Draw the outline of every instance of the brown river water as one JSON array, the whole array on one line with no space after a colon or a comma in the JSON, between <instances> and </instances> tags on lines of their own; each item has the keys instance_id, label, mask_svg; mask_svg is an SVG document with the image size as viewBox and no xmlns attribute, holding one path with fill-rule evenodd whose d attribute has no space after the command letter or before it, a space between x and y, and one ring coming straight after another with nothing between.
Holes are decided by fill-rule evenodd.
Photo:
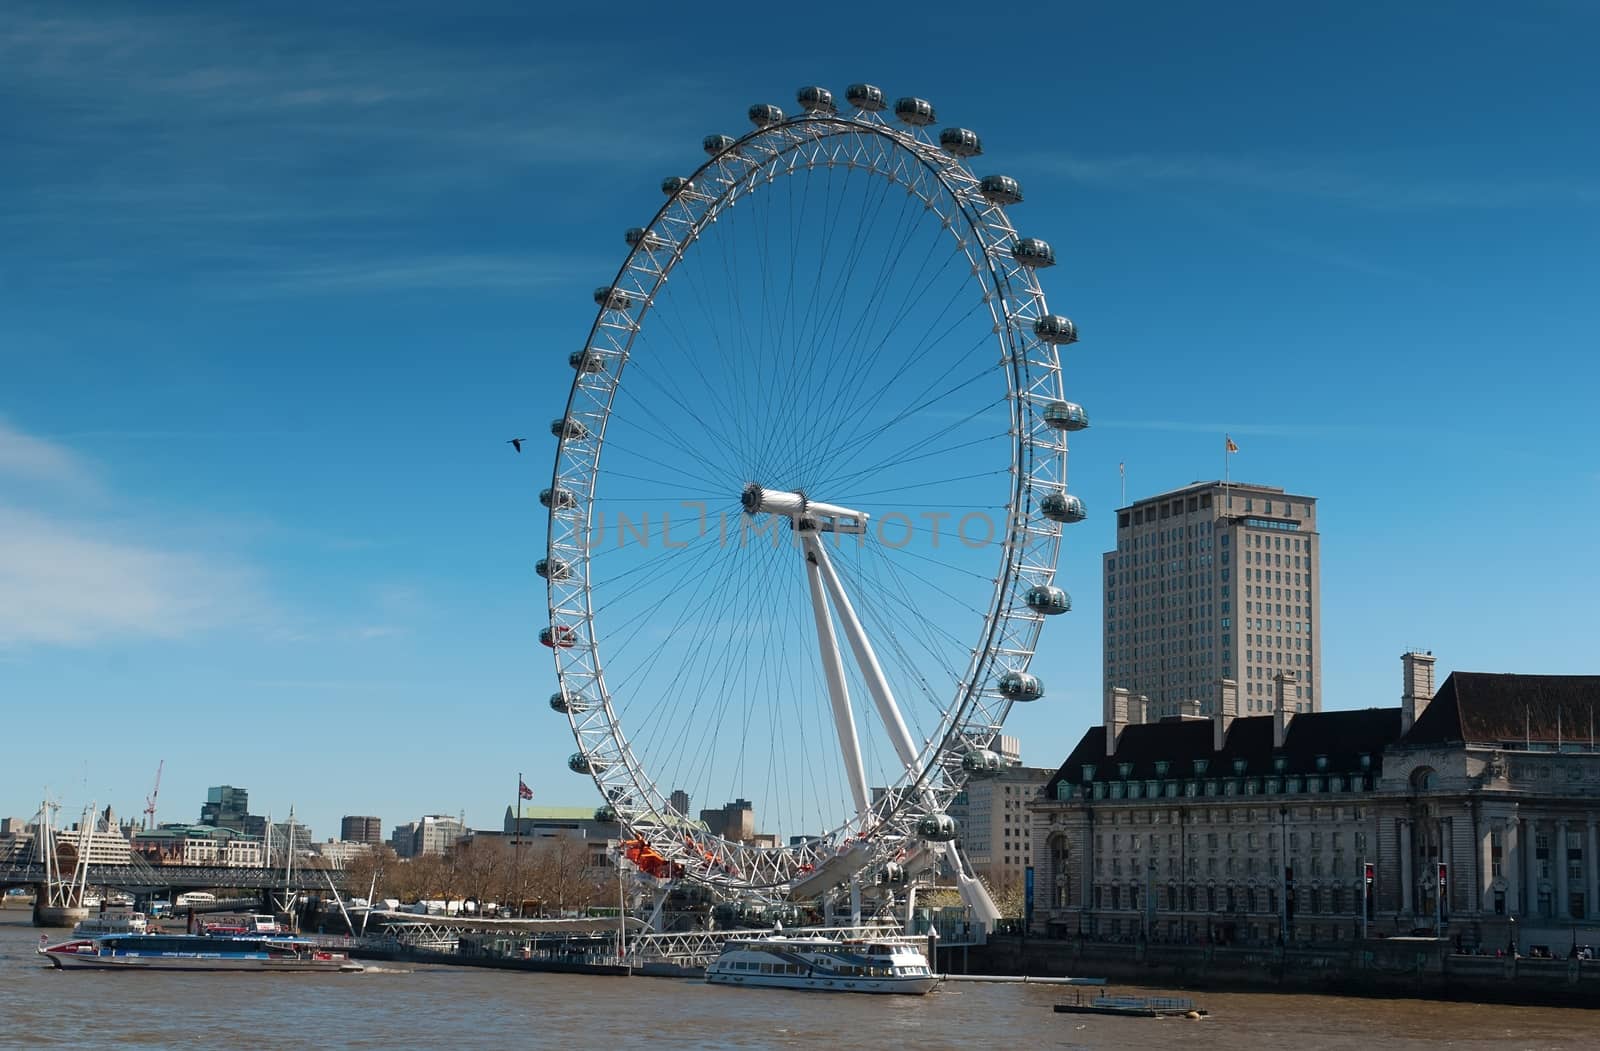
<instances>
[{"instance_id":1,"label":"brown river water","mask_svg":"<svg viewBox=\"0 0 1600 1051\"><path fill-rule=\"evenodd\" d=\"M691 980L573 976L380 964L361 974L153 974L55 971L33 952L39 936L24 911L0 911L0 1048L377 1049L652 1048L954 1049L1141 1048L1177 1042L1189 1049L1318 1048L1600 1048L1600 1011L1272 994L1187 993L1212 1013L1206 1020L1102 1018L1054 1014L1051 1005L1072 995L1070 988L950 982L924 998L711 987ZM1118 985L1116 993L1173 994Z\"/></svg>"}]
</instances>

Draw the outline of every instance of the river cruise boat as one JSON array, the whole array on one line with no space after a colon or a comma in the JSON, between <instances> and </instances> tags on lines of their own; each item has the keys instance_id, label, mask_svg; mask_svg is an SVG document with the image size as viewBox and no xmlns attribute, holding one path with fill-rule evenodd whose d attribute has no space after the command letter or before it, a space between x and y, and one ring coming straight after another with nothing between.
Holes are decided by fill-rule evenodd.
<instances>
[{"instance_id":1,"label":"river cruise boat","mask_svg":"<svg viewBox=\"0 0 1600 1051\"><path fill-rule=\"evenodd\" d=\"M716 984L849 992L924 995L940 982L918 945L908 940L887 938L848 942L819 936L797 937L771 936L727 941L716 960L706 969L706 982Z\"/></svg>"},{"instance_id":2,"label":"river cruise boat","mask_svg":"<svg viewBox=\"0 0 1600 1051\"><path fill-rule=\"evenodd\" d=\"M356 971L363 969L345 953L324 949L307 940L284 937L218 937L197 935L115 934L50 944L42 939L37 951L59 969L297 972Z\"/></svg>"},{"instance_id":3,"label":"river cruise boat","mask_svg":"<svg viewBox=\"0 0 1600 1051\"><path fill-rule=\"evenodd\" d=\"M91 915L78 923L72 931L73 938L89 938L114 934L125 934L144 935L149 929L147 916L143 913L120 907L106 909Z\"/></svg>"}]
</instances>

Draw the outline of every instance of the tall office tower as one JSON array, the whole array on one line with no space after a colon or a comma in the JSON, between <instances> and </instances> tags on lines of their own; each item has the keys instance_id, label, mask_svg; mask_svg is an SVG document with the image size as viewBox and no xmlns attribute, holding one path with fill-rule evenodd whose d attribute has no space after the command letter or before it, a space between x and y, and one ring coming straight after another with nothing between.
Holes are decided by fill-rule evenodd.
<instances>
[{"instance_id":1,"label":"tall office tower","mask_svg":"<svg viewBox=\"0 0 1600 1051\"><path fill-rule=\"evenodd\" d=\"M341 819L340 840L348 842L361 843L375 846L383 843L383 837L380 817L373 816L347 815Z\"/></svg>"},{"instance_id":2,"label":"tall office tower","mask_svg":"<svg viewBox=\"0 0 1600 1051\"><path fill-rule=\"evenodd\" d=\"M1225 678L1237 681L1240 715L1270 713L1274 704L1274 675L1293 671L1299 679L1288 702L1298 711L1321 711L1319 539L1315 498L1290 494L1277 487L1205 481L1135 502L1117 512L1116 549L1104 555L1103 691L1121 687L1147 699L1135 722L1186 714L1211 714L1218 696L1217 681Z\"/></svg>"},{"instance_id":3,"label":"tall office tower","mask_svg":"<svg viewBox=\"0 0 1600 1051\"><path fill-rule=\"evenodd\" d=\"M690 798L687 792L681 789L675 789L670 793L669 806L680 815L687 816L690 805Z\"/></svg>"}]
</instances>

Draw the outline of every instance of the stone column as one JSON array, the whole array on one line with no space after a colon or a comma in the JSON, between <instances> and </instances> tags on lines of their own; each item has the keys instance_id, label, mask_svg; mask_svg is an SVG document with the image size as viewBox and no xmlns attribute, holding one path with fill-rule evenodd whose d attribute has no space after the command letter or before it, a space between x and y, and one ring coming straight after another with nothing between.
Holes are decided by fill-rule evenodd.
<instances>
[{"instance_id":1,"label":"stone column","mask_svg":"<svg viewBox=\"0 0 1600 1051\"><path fill-rule=\"evenodd\" d=\"M1563 919L1570 917L1567 848L1568 823L1566 818L1556 820L1551 852L1554 871L1555 886L1554 917Z\"/></svg>"},{"instance_id":2,"label":"stone column","mask_svg":"<svg viewBox=\"0 0 1600 1051\"><path fill-rule=\"evenodd\" d=\"M1592 919L1600 919L1600 836L1597 836L1597 824L1595 815L1591 812L1587 817L1587 841L1585 855L1586 895L1585 903L1588 917Z\"/></svg>"},{"instance_id":3,"label":"stone column","mask_svg":"<svg viewBox=\"0 0 1600 1051\"><path fill-rule=\"evenodd\" d=\"M1502 865L1507 883L1507 915L1525 915L1521 899L1521 888L1522 846L1517 819L1508 817L1503 824L1503 850Z\"/></svg>"},{"instance_id":4,"label":"stone column","mask_svg":"<svg viewBox=\"0 0 1600 1051\"><path fill-rule=\"evenodd\" d=\"M1538 900L1539 874L1537 858L1537 819L1529 817L1525 822L1524 844L1526 912L1529 917L1538 915Z\"/></svg>"},{"instance_id":5,"label":"stone column","mask_svg":"<svg viewBox=\"0 0 1600 1051\"><path fill-rule=\"evenodd\" d=\"M1492 844L1493 824L1491 819L1483 815L1479 833L1479 853L1480 893L1479 912L1484 915L1493 915L1493 855Z\"/></svg>"},{"instance_id":6,"label":"stone column","mask_svg":"<svg viewBox=\"0 0 1600 1051\"><path fill-rule=\"evenodd\" d=\"M1413 864L1412 831L1409 819L1397 819L1400 843L1401 913L1408 917L1414 914L1414 900L1415 882L1413 876Z\"/></svg>"}]
</instances>

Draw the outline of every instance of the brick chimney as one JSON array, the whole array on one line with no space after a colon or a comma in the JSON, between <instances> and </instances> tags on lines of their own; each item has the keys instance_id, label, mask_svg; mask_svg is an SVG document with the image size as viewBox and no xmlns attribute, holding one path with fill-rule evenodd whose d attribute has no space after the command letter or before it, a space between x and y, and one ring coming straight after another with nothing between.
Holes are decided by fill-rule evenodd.
<instances>
[{"instance_id":1,"label":"brick chimney","mask_svg":"<svg viewBox=\"0 0 1600 1051\"><path fill-rule=\"evenodd\" d=\"M1238 692L1236 680L1224 678L1218 681L1218 698L1213 716L1214 737L1213 742L1213 750L1218 753L1223 749L1227 730L1238 713Z\"/></svg>"},{"instance_id":2,"label":"brick chimney","mask_svg":"<svg viewBox=\"0 0 1600 1051\"><path fill-rule=\"evenodd\" d=\"M1290 670L1275 674L1274 749L1283 749L1289 725L1293 717L1296 702L1290 699L1291 690L1298 684L1298 675Z\"/></svg>"},{"instance_id":3,"label":"brick chimney","mask_svg":"<svg viewBox=\"0 0 1600 1051\"><path fill-rule=\"evenodd\" d=\"M1129 724L1129 710L1130 704L1129 691L1122 687L1116 687L1109 691L1106 698L1104 715L1106 756L1110 757L1115 754L1118 740L1122 731Z\"/></svg>"},{"instance_id":4,"label":"brick chimney","mask_svg":"<svg viewBox=\"0 0 1600 1051\"><path fill-rule=\"evenodd\" d=\"M1401 702L1402 724L1402 734L1407 733L1426 708L1434 694L1434 672L1435 658L1430 651L1410 651L1401 656L1403 668L1403 690Z\"/></svg>"}]
</instances>

